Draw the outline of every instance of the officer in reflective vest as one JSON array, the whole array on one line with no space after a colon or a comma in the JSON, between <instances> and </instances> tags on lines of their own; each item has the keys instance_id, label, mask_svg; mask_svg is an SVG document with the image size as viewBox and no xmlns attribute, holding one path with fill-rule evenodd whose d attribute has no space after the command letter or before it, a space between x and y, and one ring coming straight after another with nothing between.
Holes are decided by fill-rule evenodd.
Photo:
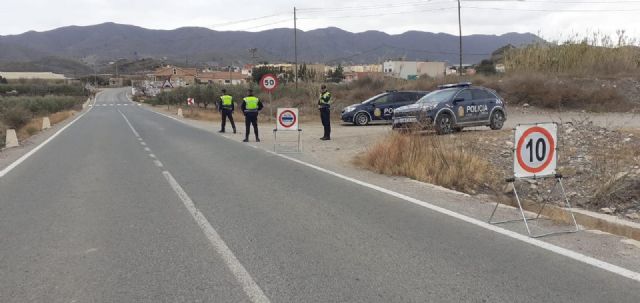
<instances>
[{"instance_id":1,"label":"officer in reflective vest","mask_svg":"<svg viewBox=\"0 0 640 303\"><path fill-rule=\"evenodd\" d=\"M248 89L248 95L243 100L242 106L241 106L245 116L245 123L246 129L244 142L249 142L250 126L253 125L254 132L255 134L256 142L260 142L258 129L258 125L257 120L259 111L263 110L263 105L259 99L253 95L252 89Z\"/></svg>"},{"instance_id":2,"label":"officer in reflective vest","mask_svg":"<svg viewBox=\"0 0 640 303\"><path fill-rule=\"evenodd\" d=\"M233 97L226 93L226 89L222 89L222 95L218 103L218 107L222 118L221 123L221 127L220 134L225 132L226 121L228 117L230 122L233 129L233 133L236 134L236 127L233 118L234 105L233 101Z\"/></svg>"},{"instance_id":3,"label":"officer in reflective vest","mask_svg":"<svg viewBox=\"0 0 640 303\"><path fill-rule=\"evenodd\" d=\"M321 85L321 94L318 103L322 124L324 128L324 136L319 140L330 140L330 135L331 131L330 120L331 97L331 93L327 89L326 85Z\"/></svg>"}]
</instances>

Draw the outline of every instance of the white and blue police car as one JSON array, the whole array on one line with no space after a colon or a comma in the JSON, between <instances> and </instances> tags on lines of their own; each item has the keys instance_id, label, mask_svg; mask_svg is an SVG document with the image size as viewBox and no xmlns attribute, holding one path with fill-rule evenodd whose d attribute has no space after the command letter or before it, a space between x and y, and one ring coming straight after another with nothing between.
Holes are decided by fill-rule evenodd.
<instances>
[{"instance_id":1,"label":"white and blue police car","mask_svg":"<svg viewBox=\"0 0 640 303\"><path fill-rule=\"evenodd\" d=\"M415 103L417 101L430 92L426 91L404 91L390 90L372 97L363 102L345 107L342 111L341 118L344 122L351 123L361 126L366 125L373 121L389 121L393 118L393 113L396 108Z\"/></svg>"},{"instance_id":2,"label":"white and blue police car","mask_svg":"<svg viewBox=\"0 0 640 303\"><path fill-rule=\"evenodd\" d=\"M487 126L494 130L498 130L502 128L506 119L506 109L504 100L493 90L484 87L474 86L470 82L442 85L436 90L423 97L414 104L397 108L393 115L393 130L423 130L434 129L437 134L447 134L461 130L465 127Z\"/></svg>"}]
</instances>

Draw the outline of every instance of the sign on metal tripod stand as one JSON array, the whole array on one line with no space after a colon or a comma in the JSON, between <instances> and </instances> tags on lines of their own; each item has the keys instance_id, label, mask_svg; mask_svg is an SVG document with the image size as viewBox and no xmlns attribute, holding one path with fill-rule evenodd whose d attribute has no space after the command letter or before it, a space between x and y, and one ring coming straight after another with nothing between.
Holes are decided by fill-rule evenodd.
<instances>
[{"instance_id":1,"label":"sign on metal tripod stand","mask_svg":"<svg viewBox=\"0 0 640 303\"><path fill-rule=\"evenodd\" d=\"M297 145L296 152L301 152L301 137L302 129L299 128L299 113L297 108L278 108L276 118L276 127L273 131L274 135L274 152L277 152L277 148L280 143L286 143L292 141L278 141L278 132L297 132Z\"/></svg>"},{"instance_id":2,"label":"sign on metal tripod stand","mask_svg":"<svg viewBox=\"0 0 640 303\"><path fill-rule=\"evenodd\" d=\"M534 238L563 233L572 233L580 231L562 181L564 177L556 172L558 151L557 130L558 127L556 123L541 123L537 124L522 124L517 126L515 130L514 165L514 176L505 180L511 185L522 218L500 221L492 221L499 207L500 202L497 202L495 207L488 221L491 224L501 224L513 222L523 221L529 236ZM529 223L532 221L538 222L544 209L551 199L559 187L565 207L564 209L571 218L574 228L570 230L557 231L538 234L532 233ZM541 206L537 212L536 216L527 218L519 195L517 189L516 181L531 180L549 179L547 178L555 178L555 182L553 187L547 197L543 197Z\"/></svg>"}]
</instances>

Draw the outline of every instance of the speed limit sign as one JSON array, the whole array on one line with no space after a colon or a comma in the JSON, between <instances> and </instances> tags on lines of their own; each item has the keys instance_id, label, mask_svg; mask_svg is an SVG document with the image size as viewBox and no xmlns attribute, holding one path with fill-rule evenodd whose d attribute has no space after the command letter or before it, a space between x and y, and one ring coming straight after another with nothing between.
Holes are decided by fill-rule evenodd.
<instances>
[{"instance_id":1,"label":"speed limit sign","mask_svg":"<svg viewBox=\"0 0 640 303\"><path fill-rule=\"evenodd\" d=\"M276 89L278 85L278 81L276 76L272 74L267 74L263 75L260 81L260 85L262 89L268 92L271 92Z\"/></svg>"},{"instance_id":2,"label":"speed limit sign","mask_svg":"<svg viewBox=\"0 0 640 303\"><path fill-rule=\"evenodd\" d=\"M515 134L514 176L518 178L539 177L547 176L556 174L557 156L557 123L543 123L545 124L521 125L516 126Z\"/></svg>"}]
</instances>

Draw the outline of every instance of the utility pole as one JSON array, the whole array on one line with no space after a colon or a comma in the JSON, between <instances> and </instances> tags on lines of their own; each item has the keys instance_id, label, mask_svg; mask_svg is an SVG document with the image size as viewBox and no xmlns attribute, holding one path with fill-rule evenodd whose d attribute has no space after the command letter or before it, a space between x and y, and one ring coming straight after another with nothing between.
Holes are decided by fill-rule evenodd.
<instances>
[{"instance_id":1,"label":"utility pole","mask_svg":"<svg viewBox=\"0 0 640 303\"><path fill-rule=\"evenodd\" d=\"M228 66L229 74L229 83L231 86L232 82L232 66Z\"/></svg>"},{"instance_id":2,"label":"utility pole","mask_svg":"<svg viewBox=\"0 0 640 303\"><path fill-rule=\"evenodd\" d=\"M463 69L462 71L463 59L463 55L462 50L463 52L462 37L461 18L461 2L462 1L458 0L458 9L459 29L459 53L460 57L459 66L459 75L462 75Z\"/></svg>"},{"instance_id":3,"label":"utility pole","mask_svg":"<svg viewBox=\"0 0 640 303\"><path fill-rule=\"evenodd\" d=\"M294 7L294 47L295 67L295 72L294 76L295 86L296 90L298 87L298 64L297 43L297 13L295 5Z\"/></svg>"}]
</instances>

